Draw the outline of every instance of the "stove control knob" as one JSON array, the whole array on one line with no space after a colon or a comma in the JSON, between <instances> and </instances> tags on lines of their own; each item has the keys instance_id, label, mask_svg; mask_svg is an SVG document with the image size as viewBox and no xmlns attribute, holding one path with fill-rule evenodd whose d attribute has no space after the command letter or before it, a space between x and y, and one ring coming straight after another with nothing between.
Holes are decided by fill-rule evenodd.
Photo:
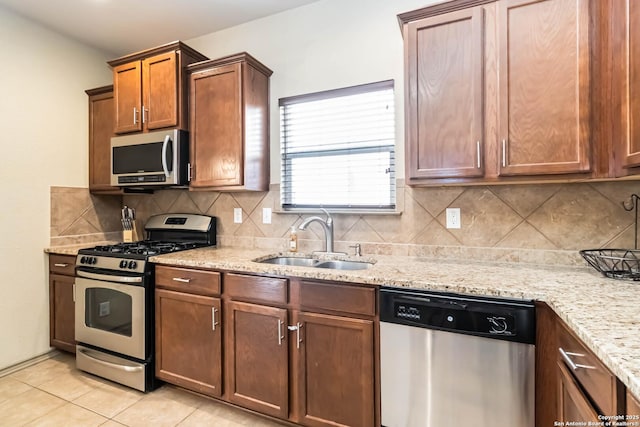
<instances>
[{"instance_id":1,"label":"stove control knob","mask_svg":"<svg viewBox=\"0 0 640 427\"><path fill-rule=\"evenodd\" d=\"M82 264L85 264L86 262L86 257L84 256L82 256L80 260L81 265Z\"/></svg>"},{"instance_id":2,"label":"stove control knob","mask_svg":"<svg viewBox=\"0 0 640 427\"><path fill-rule=\"evenodd\" d=\"M93 264L97 264L97 257L91 257L91 263Z\"/></svg>"},{"instance_id":3,"label":"stove control knob","mask_svg":"<svg viewBox=\"0 0 640 427\"><path fill-rule=\"evenodd\" d=\"M138 264L134 261L129 261L128 266L129 269L135 269L137 265Z\"/></svg>"},{"instance_id":4,"label":"stove control knob","mask_svg":"<svg viewBox=\"0 0 640 427\"><path fill-rule=\"evenodd\" d=\"M121 260L123 261L120 261L119 267L122 268L127 268L127 261L125 260Z\"/></svg>"}]
</instances>

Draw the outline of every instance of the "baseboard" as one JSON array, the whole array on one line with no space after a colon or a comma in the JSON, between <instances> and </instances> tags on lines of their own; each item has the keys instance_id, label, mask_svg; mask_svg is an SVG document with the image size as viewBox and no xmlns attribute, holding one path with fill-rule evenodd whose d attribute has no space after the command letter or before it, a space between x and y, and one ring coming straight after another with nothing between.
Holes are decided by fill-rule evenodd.
<instances>
[{"instance_id":1,"label":"baseboard","mask_svg":"<svg viewBox=\"0 0 640 427\"><path fill-rule=\"evenodd\" d=\"M43 354L19 363L0 370L0 378L11 374L25 368L36 364L43 361L57 356L61 354L60 351L54 349L48 352Z\"/></svg>"}]
</instances>

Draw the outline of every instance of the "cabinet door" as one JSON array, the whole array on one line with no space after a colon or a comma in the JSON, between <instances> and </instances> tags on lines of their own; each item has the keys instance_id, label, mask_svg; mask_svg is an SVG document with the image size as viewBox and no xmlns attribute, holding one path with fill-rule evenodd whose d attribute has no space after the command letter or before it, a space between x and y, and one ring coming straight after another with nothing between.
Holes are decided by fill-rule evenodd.
<instances>
[{"instance_id":1,"label":"cabinet door","mask_svg":"<svg viewBox=\"0 0 640 427\"><path fill-rule=\"evenodd\" d=\"M90 94L89 99L89 188L91 192L114 193L121 193L120 189L110 186L111 165L110 140L114 134L113 130L114 122L114 109L113 90L109 90L94 95Z\"/></svg>"},{"instance_id":2,"label":"cabinet door","mask_svg":"<svg viewBox=\"0 0 640 427\"><path fill-rule=\"evenodd\" d=\"M226 376L228 391L227 395L231 402L262 413L285 419L288 417L288 387L289 375L288 364L287 311L283 309L237 302L227 302L225 306L225 325Z\"/></svg>"},{"instance_id":3,"label":"cabinet door","mask_svg":"<svg viewBox=\"0 0 640 427\"><path fill-rule=\"evenodd\" d=\"M640 166L640 30L640 4L636 1L624 0L615 2L613 6L616 10L614 26L620 28L624 28L623 39L621 45L622 49L616 57L620 62L616 64L622 71L621 78L622 90L622 107L620 112L623 122L621 139L623 148L622 155L622 167L633 167Z\"/></svg>"},{"instance_id":4,"label":"cabinet door","mask_svg":"<svg viewBox=\"0 0 640 427\"><path fill-rule=\"evenodd\" d=\"M222 396L222 365L221 304L220 299L165 290L157 289L155 293L156 329L156 376L168 382L211 396Z\"/></svg>"},{"instance_id":5,"label":"cabinet door","mask_svg":"<svg viewBox=\"0 0 640 427\"><path fill-rule=\"evenodd\" d=\"M302 312L297 314L295 321L299 329L299 342L294 342L298 337L291 335L292 344L297 359L298 373L296 377L298 383L297 408L302 424L312 426L356 426L368 427L374 425L374 404L375 400L374 381L374 358L373 321Z\"/></svg>"},{"instance_id":6,"label":"cabinet door","mask_svg":"<svg viewBox=\"0 0 640 427\"><path fill-rule=\"evenodd\" d=\"M190 80L190 133L191 161L193 173L190 187L218 187L243 185L243 145L241 89L241 64L233 64L191 74Z\"/></svg>"},{"instance_id":7,"label":"cabinet door","mask_svg":"<svg viewBox=\"0 0 640 427\"><path fill-rule=\"evenodd\" d=\"M590 0L503 0L498 3L499 76L499 123L500 175L531 175L577 173L590 171L590 103L589 99L590 71Z\"/></svg>"},{"instance_id":8,"label":"cabinet door","mask_svg":"<svg viewBox=\"0 0 640 427\"><path fill-rule=\"evenodd\" d=\"M142 123L140 113L142 103L141 82L141 61L136 61L125 64L113 68L114 86L115 120L114 133L124 133L138 131L142 131Z\"/></svg>"},{"instance_id":9,"label":"cabinet door","mask_svg":"<svg viewBox=\"0 0 640 427\"><path fill-rule=\"evenodd\" d=\"M176 52L169 52L145 59L142 63L143 110L142 114L144 126L148 129L156 129L168 127L177 126L178 122L178 74L176 56Z\"/></svg>"},{"instance_id":10,"label":"cabinet door","mask_svg":"<svg viewBox=\"0 0 640 427\"><path fill-rule=\"evenodd\" d=\"M599 422L597 411L591 405L588 399L582 392L575 380L561 361L558 364L559 387L558 404L558 420L567 421L572 421L589 422L587 421Z\"/></svg>"},{"instance_id":11,"label":"cabinet door","mask_svg":"<svg viewBox=\"0 0 640 427\"><path fill-rule=\"evenodd\" d=\"M484 175L484 166L482 160L484 123L483 110L483 59L484 25L482 8L473 8L424 19L409 24L406 45L407 75L408 175L409 179L424 178L471 177Z\"/></svg>"},{"instance_id":12,"label":"cabinet door","mask_svg":"<svg viewBox=\"0 0 640 427\"><path fill-rule=\"evenodd\" d=\"M71 352L75 352L75 306L73 290L75 279L74 277L55 274L50 274L49 279L50 321L50 345L59 349Z\"/></svg>"}]
</instances>

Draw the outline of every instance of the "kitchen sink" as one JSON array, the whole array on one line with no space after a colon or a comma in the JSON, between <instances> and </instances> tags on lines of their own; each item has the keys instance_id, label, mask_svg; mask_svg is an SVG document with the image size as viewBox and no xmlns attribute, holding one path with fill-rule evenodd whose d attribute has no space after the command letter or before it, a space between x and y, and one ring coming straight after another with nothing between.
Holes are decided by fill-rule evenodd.
<instances>
[{"instance_id":1,"label":"kitchen sink","mask_svg":"<svg viewBox=\"0 0 640 427\"><path fill-rule=\"evenodd\" d=\"M274 257L259 261L258 262L262 263L282 265L297 266L305 266L312 267L320 262L318 259L302 257L295 257L279 256Z\"/></svg>"},{"instance_id":2,"label":"kitchen sink","mask_svg":"<svg viewBox=\"0 0 640 427\"><path fill-rule=\"evenodd\" d=\"M322 268L342 270L360 270L369 268L373 264L366 262L356 261L336 260L331 261L323 261L313 266L317 268Z\"/></svg>"},{"instance_id":3,"label":"kitchen sink","mask_svg":"<svg viewBox=\"0 0 640 427\"><path fill-rule=\"evenodd\" d=\"M373 263L362 261L336 260L322 260L317 258L307 257L277 256L255 261L261 263L281 265L310 267L319 268L343 270L357 270L366 269L370 267Z\"/></svg>"}]
</instances>

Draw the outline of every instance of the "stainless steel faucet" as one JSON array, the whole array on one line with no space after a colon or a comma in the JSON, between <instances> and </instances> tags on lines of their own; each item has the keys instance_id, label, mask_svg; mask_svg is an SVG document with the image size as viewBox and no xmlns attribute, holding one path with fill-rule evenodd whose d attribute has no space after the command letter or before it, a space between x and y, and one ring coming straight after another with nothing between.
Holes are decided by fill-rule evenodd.
<instances>
[{"instance_id":1,"label":"stainless steel faucet","mask_svg":"<svg viewBox=\"0 0 640 427\"><path fill-rule=\"evenodd\" d=\"M326 243L325 248L325 252L330 253L334 253L333 219L329 213L326 209L320 208L327 216L326 220L317 216L313 216L306 219L300 224L299 229L304 231L310 223L314 222L318 222L323 227L325 234L325 239Z\"/></svg>"}]
</instances>

